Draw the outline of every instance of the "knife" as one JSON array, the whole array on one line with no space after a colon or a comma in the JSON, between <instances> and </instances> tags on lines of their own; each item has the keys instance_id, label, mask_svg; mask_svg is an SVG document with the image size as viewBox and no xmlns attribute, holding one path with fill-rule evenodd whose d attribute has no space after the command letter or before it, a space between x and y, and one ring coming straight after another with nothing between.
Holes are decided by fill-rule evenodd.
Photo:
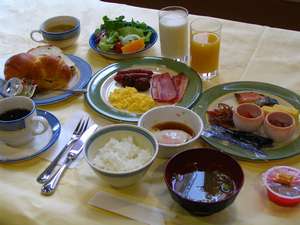
<instances>
[{"instance_id":1,"label":"knife","mask_svg":"<svg viewBox=\"0 0 300 225\"><path fill-rule=\"evenodd\" d=\"M45 195L52 195L55 191L58 184L62 176L65 171L77 158L80 154L84 148L86 142L91 135L95 132L98 127L98 125L94 124L83 133L80 139L75 142L72 147L68 153L66 158L63 164L57 172L42 186L41 193Z\"/></svg>"}]
</instances>

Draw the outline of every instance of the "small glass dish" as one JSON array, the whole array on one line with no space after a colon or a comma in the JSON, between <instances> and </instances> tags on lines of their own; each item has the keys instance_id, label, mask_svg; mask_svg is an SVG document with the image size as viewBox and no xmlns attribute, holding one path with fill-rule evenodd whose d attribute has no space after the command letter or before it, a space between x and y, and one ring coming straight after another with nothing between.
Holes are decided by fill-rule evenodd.
<instances>
[{"instance_id":1,"label":"small glass dish","mask_svg":"<svg viewBox=\"0 0 300 225\"><path fill-rule=\"evenodd\" d=\"M285 166L277 166L271 168L264 173L263 172L262 178L263 184L266 188L269 199L273 202L279 205L286 206L292 206L297 205L300 201L300 170L296 168Z\"/></svg>"}]
</instances>

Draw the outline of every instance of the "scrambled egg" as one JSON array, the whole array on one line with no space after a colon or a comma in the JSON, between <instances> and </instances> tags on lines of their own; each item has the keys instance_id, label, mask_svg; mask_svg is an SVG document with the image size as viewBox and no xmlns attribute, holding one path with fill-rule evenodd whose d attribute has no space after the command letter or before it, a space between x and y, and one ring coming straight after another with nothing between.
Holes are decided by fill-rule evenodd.
<instances>
[{"instance_id":1,"label":"scrambled egg","mask_svg":"<svg viewBox=\"0 0 300 225\"><path fill-rule=\"evenodd\" d=\"M299 111L293 107L292 107L281 105L276 104L272 106L263 106L262 108L263 110L266 114L269 113L276 111L288 113L294 117L296 121L298 121L299 115Z\"/></svg>"},{"instance_id":2,"label":"scrambled egg","mask_svg":"<svg viewBox=\"0 0 300 225\"><path fill-rule=\"evenodd\" d=\"M119 88L114 90L109 96L109 102L116 108L121 110L125 110L134 113L143 113L155 106L155 101L149 96L145 94L141 93L138 92L135 88L131 87L128 87L124 88Z\"/></svg>"}]
</instances>

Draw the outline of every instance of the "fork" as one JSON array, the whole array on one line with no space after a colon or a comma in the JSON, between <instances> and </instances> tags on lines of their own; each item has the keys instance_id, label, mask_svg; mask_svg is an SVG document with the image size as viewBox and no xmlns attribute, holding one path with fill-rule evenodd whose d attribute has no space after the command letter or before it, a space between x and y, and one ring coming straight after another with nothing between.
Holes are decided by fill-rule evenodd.
<instances>
[{"instance_id":1,"label":"fork","mask_svg":"<svg viewBox=\"0 0 300 225\"><path fill-rule=\"evenodd\" d=\"M79 139L80 137L88 127L89 119L83 120L83 118L81 118L73 132L73 133L69 141L68 142L56 157L44 171L38 176L37 181L37 182L41 183L45 183L50 177L53 171L60 160L66 151L73 145L75 141Z\"/></svg>"},{"instance_id":2,"label":"fork","mask_svg":"<svg viewBox=\"0 0 300 225\"><path fill-rule=\"evenodd\" d=\"M84 149L86 143L90 136L97 130L98 126L98 125L94 124L85 131L80 138L72 147L68 153L62 165L53 176L50 177L48 181L43 184L41 190L41 194L46 195L52 195L55 191L57 188L58 184L67 168L74 162L75 162Z\"/></svg>"}]
</instances>

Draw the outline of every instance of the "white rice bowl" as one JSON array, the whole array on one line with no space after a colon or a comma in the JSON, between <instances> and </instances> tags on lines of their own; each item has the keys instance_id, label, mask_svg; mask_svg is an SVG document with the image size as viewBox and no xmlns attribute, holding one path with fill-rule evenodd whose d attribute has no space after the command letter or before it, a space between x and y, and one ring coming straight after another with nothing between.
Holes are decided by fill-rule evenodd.
<instances>
[{"instance_id":1,"label":"white rice bowl","mask_svg":"<svg viewBox=\"0 0 300 225\"><path fill-rule=\"evenodd\" d=\"M98 152L96 156L93 161L94 165L102 169L107 171L120 172L124 172L136 169L140 167L146 163L151 158L152 154L151 149L145 149L141 148L135 144L132 136L128 136L119 140L115 138L110 138L108 142L102 147L98 149Z\"/></svg>"},{"instance_id":2,"label":"white rice bowl","mask_svg":"<svg viewBox=\"0 0 300 225\"><path fill-rule=\"evenodd\" d=\"M115 187L123 187L131 185L141 179L154 161L158 152L158 143L152 133L145 129L134 125L122 124L114 125L107 126L99 130L92 135L87 142L85 149L85 157L88 163L97 175L104 181Z\"/></svg>"}]
</instances>

